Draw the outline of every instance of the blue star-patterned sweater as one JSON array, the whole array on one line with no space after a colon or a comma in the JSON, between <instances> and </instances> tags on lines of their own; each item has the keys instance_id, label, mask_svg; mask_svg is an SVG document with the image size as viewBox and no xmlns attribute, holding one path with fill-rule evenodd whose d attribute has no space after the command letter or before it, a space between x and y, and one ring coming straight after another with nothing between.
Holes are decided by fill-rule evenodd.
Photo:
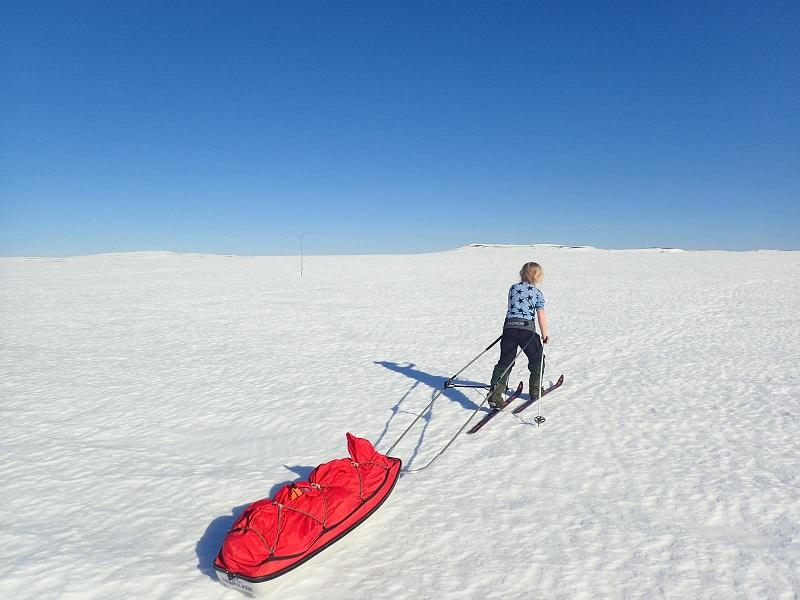
<instances>
[{"instance_id":1,"label":"blue star-patterned sweater","mask_svg":"<svg viewBox=\"0 0 800 600\"><path fill-rule=\"evenodd\" d=\"M536 309L544 308L545 301L542 292L534 286L526 282L520 282L512 285L509 290L508 297L508 310L506 315L506 319L523 319L534 320Z\"/></svg>"}]
</instances>

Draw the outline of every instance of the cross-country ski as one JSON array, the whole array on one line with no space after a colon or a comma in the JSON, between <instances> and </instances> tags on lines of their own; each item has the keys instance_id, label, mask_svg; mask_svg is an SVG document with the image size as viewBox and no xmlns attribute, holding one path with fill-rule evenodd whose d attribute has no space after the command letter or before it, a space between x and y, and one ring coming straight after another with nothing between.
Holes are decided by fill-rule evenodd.
<instances>
[{"instance_id":1,"label":"cross-country ski","mask_svg":"<svg viewBox=\"0 0 800 600\"><path fill-rule=\"evenodd\" d=\"M520 382L516 390L507 398L501 406L493 408L471 428L466 432L469 434L473 434L477 432L505 408L521 395L523 388L523 383Z\"/></svg>"},{"instance_id":2,"label":"cross-country ski","mask_svg":"<svg viewBox=\"0 0 800 600\"><path fill-rule=\"evenodd\" d=\"M555 383L547 388L542 390L539 399L532 395L530 399L523 403L513 409L512 414L517 415L519 414L546 395L559 388L564 382L564 375L562 374Z\"/></svg>"}]
</instances>

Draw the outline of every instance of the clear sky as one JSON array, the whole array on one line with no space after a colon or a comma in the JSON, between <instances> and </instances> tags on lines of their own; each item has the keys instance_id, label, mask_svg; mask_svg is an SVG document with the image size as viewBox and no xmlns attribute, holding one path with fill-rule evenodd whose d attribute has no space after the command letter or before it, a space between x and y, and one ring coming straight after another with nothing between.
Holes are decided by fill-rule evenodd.
<instances>
[{"instance_id":1,"label":"clear sky","mask_svg":"<svg viewBox=\"0 0 800 600\"><path fill-rule=\"evenodd\" d=\"M614 248L660 246L706 249L800 248L800 4L796 2L647 2L399 2L89 1L51 2L4 0L0 12L0 255L69 255L132 250L165 250L247 254L295 254L301 234L307 253L413 252L445 249L472 242L585 244Z\"/></svg>"}]
</instances>

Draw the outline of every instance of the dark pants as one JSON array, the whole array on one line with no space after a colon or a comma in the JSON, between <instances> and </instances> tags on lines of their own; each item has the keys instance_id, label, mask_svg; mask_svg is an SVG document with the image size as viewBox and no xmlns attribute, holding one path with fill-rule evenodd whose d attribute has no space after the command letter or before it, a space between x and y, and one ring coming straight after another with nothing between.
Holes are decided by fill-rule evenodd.
<instances>
[{"instance_id":1,"label":"dark pants","mask_svg":"<svg viewBox=\"0 0 800 600\"><path fill-rule=\"evenodd\" d=\"M518 348L523 348L528 360L528 368L531 373L541 375L539 371L542 359L543 348L539 334L531 330L511 328L504 328L500 345L501 353L497 367L504 369L513 364Z\"/></svg>"}]
</instances>

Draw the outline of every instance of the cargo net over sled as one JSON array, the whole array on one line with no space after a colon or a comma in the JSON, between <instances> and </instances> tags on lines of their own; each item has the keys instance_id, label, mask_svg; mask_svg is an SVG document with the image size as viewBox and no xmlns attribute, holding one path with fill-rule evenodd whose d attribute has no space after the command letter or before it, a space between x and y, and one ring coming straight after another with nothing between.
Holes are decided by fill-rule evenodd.
<instances>
[{"instance_id":1,"label":"cargo net over sled","mask_svg":"<svg viewBox=\"0 0 800 600\"><path fill-rule=\"evenodd\" d=\"M298 566L336 541L372 514L388 496L397 481L401 466L400 459L380 454L369 441L347 433L347 442L350 458L342 458L322 464L313 470L306 481L289 484L280 489L272 499L263 499L252 504L239 516L226 536L214 564L219 579L228 586L253 594L257 592L259 584L275 578Z\"/></svg>"}]
</instances>

